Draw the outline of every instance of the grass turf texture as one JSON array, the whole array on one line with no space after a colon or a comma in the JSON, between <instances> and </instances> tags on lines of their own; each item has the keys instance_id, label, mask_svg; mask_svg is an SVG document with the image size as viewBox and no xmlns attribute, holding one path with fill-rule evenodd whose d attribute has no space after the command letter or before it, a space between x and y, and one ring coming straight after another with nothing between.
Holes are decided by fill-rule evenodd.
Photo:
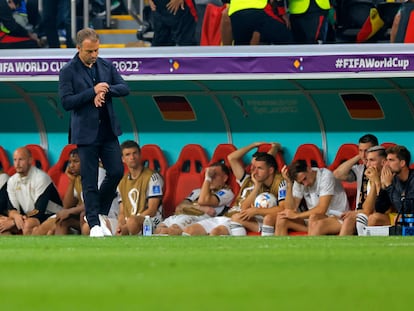
<instances>
[{"instance_id":1,"label":"grass turf texture","mask_svg":"<svg viewBox=\"0 0 414 311\"><path fill-rule=\"evenodd\" d=\"M280 238L244 237L118 237L98 239L75 236L28 237L4 236L0 238L0 298L1 310L159 310L256 310L400 310L411 308L414 276L414 237L292 237Z\"/></svg>"}]
</instances>

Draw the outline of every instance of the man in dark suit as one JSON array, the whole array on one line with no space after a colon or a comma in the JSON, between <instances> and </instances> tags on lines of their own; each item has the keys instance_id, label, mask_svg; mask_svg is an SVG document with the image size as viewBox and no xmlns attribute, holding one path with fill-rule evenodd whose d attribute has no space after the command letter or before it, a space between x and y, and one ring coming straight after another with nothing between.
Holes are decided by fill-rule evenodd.
<instances>
[{"instance_id":1,"label":"man in dark suit","mask_svg":"<svg viewBox=\"0 0 414 311\"><path fill-rule=\"evenodd\" d=\"M61 69L59 79L59 93L64 110L71 111L71 143L77 144L81 164L81 178L87 221L91 230L89 236L100 237L110 234L99 220L99 214L107 215L116 192L116 188L123 175L124 169L121 159L122 155L117 135L118 136L122 133L114 111L112 98L125 96L129 94L129 88L115 68L110 62L98 57L99 47L99 35L92 29L86 28L78 31L76 42L78 52L73 59ZM97 185L99 160L101 160L107 174L98 191Z\"/></svg>"}]
</instances>

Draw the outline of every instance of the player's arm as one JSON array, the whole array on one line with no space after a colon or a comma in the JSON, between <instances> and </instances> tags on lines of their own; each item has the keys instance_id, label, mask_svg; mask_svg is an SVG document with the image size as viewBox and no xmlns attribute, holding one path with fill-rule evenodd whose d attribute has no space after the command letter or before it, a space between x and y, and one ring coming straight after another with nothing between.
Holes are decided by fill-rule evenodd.
<instances>
[{"instance_id":1,"label":"player's arm","mask_svg":"<svg viewBox=\"0 0 414 311\"><path fill-rule=\"evenodd\" d=\"M208 167L205 171L205 178L203 183L201 189L198 201L199 205L202 206L217 207L219 204L219 200L215 194L210 191L210 188L212 180L215 176L216 172L214 167Z\"/></svg>"},{"instance_id":2,"label":"player's arm","mask_svg":"<svg viewBox=\"0 0 414 311\"><path fill-rule=\"evenodd\" d=\"M139 214L144 217L147 215L151 216L149 217L154 217L156 214L159 206L160 206L162 197L150 197L148 200L148 208L146 209L142 212Z\"/></svg>"},{"instance_id":3,"label":"player's arm","mask_svg":"<svg viewBox=\"0 0 414 311\"><path fill-rule=\"evenodd\" d=\"M333 195L324 195L319 198L319 203L313 208L309 210L304 212L296 213L296 217L292 218L293 219L306 219L310 217L311 215L316 214L324 215L327 211L330 203L332 199Z\"/></svg>"},{"instance_id":4,"label":"player's arm","mask_svg":"<svg viewBox=\"0 0 414 311\"><path fill-rule=\"evenodd\" d=\"M253 174L251 177L251 178L254 184L254 186L250 193L247 196L240 204L240 207L242 211L247 209L253 206L254 204L254 202L259 193L261 187L261 183L259 183L255 178Z\"/></svg>"},{"instance_id":5,"label":"player's arm","mask_svg":"<svg viewBox=\"0 0 414 311\"><path fill-rule=\"evenodd\" d=\"M282 151L282 147L280 143L273 142L272 144L271 142L271 147L267 153L273 156L277 156L275 155L280 151Z\"/></svg>"},{"instance_id":6,"label":"player's arm","mask_svg":"<svg viewBox=\"0 0 414 311\"><path fill-rule=\"evenodd\" d=\"M71 208L77 205L79 201L77 197L75 197L75 186L74 188L75 183L75 179L69 177L70 181L70 182L66 190L65 194L63 198L63 207L66 209Z\"/></svg>"},{"instance_id":7,"label":"player's arm","mask_svg":"<svg viewBox=\"0 0 414 311\"><path fill-rule=\"evenodd\" d=\"M236 150L229 154L227 157L228 160L233 173L237 180L241 180L243 177L245 173L245 168L244 168L242 159L244 155L254 148L258 147L260 145L264 143L260 142L256 142L249 145Z\"/></svg>"},{"instance_id":8,"label":"player's arm","mask_svg":"<svg viewBox=\"0 0 414 311\"><path fill-rule=\"evenodd\" d=\"M284 207L287 209L294 211L298 208L302 200L302 198L296 197L293 195L293 191L294 181L290 179L288 172L288 168L285 164L281 169L281 173L285 181L286 185L286 194L284 202Z\"/></svg>"},{"instance_id":9,"label":"player's arm","mask_svg":"<svg viewBox=\"0 0 414 311\"><path fill-rule=\"evenodd\" d=\"M147 207L144 211L141 212L141 216L149 215L150 217L154 217L156 214L158 209L161 204L163 195L162 188L163 190L163 178L158 173L154 173L151 177L150 179L146 196L148 198Z\"/></svg>"},{"instance_id":10,"label":"player's arm","mask_svg":"<svg viewBox=\"0 0 414 311\"><path fill-rule=\"evenodd\" d=\"M269 208L255 208L255 215L259 215L264 216L269 215L276 214L284 210L285 208L285 201L283 200L276 206Z\"/></svg>"},{"instance_id":11,"label":"player's arm","mask_svg":"<svg viewBox=\"0 0 414 311\"><path fill-rule=\"evenodd\" d=\"M369 179L370 186L370 190L367 194L367 196L362 206L363 213L367 215L367 216L373 213L375 209L375 204L380 190L381 184L380 178L377 173L376 169L372 167L366 169L365 173L366 175Z\"/></svg>"},{"instance_id":12,"label":"player's arm","mask_svg":"<svg viewBox=\"0 0 414 311\"><path fill-rule=\"evenodd\" d=\"M335 169L333 173L335 177L336 178L343 181L353 181L354 177L354 173L353 175L352 170L353 165L357 164L360 159L360 155L357 155L352 158L346 161L341 164Z\"/></svg>"}]
</instances>

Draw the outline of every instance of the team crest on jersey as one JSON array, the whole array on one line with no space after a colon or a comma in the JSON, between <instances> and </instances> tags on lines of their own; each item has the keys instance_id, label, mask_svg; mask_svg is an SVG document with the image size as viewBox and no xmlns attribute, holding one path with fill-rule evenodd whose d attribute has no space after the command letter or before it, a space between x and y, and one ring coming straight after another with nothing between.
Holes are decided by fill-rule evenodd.
<instances>
[{"instance_id":1,"label":"team crest on jersey","mask_svg":"<svg viewBox=\"0 0 414 311\"><path fill-rule=\"evenodd\" d=\"M221 190L216 193L218 196L223 196L225 193L225 191Z\"/></svg>"},{"instance_id":2,"label":"team crest on jersey","mask_svg":"<svg viewBox=\"0 0 414 311\"><path fill-rule=\"evenodd\" d=\"M154 185L152 188L152 192L155 194L159 194L161 193L161 189L159 185Z\"/></svg>"}]
</instances>

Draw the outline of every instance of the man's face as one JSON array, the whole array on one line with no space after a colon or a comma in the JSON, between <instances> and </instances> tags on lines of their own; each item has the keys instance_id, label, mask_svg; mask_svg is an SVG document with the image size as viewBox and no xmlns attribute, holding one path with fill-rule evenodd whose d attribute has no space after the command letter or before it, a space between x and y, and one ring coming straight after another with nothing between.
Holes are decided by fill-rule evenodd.
<instances>
[{"instance_id":1,"label":"man's face","mask_svg":"<svg viewBox=\"0 0 414 311\"><path fill-rule=\"evenodd\" d=\"M17 150L16 150L13 156L14 167L15 167L17 173L18 173L22 176L26 176L31 167L32 159L28 152L23 149L19 149Z\"/></svg>"},{"instance_id":2,"label":"man's face","mask_svg":"<svg viewBox=\"0 0 414 311\"><path fill-rule=\"evenodd\" d=\"M253 168L253 164L252 167L252 174L257 181L262 182L266 181L271 175L273 171L273 168L268 166L265 161L259 161L255 160L254 167L254 171Z\"/></svg>"},{"instance_id":3,"label":"man's face","mask_svg":"<svg viewBox=\"0 0 414 311\"><path fill-rule=\"evenodd\" d=\"M95 42L90 40L91 39L85 39L82 43L82 44L77 46L78 51L79 53L79 57L84 64L89 67L91 67L96 61L98 57L99 51L99 44L100 44L99 40Z\"/></svg>"},{"instance_id":4,"label":"man's face","mask_svg":"<svg viewBox=\"0 0 414 311\"><path fill-rule=\"evenodd\" d=\"M73 154L71 155L70 155L68 163L69 171L71 174L76 176L80 174L80 159L78 154Z\"/></svg>"},{"instance_id":5,"label":"man's face","mask_svg":"<svg viewBox=\"0 0 414 311\"><path fill-rule=\"evenodd\" d=\"M373 147L373 144L371 143L359 143L359 155L364 165L368 164L367 163L367 150L372 147Z\"/></svg>"},{"instance_id":6,"label":"man's face","mask_svg":"<svg viewBox=\"0 0 414 311\"><path fill-rule=\"evenodd\" d=\"M312 170L311 168L308 168L307 171L298 173L296 177L296 182L303 185L303 186L308 187L313 185L315 181L316 175Z\"/></svg>"},{"instance_id":7,"label":"man's face","mask_svg":"<svg viewBox=\"0 0 414 311\"><path fill-rule=\"evenodd\" d=\"M138 149L136 148L126 148L122 150L122 159L129 169L138 169L141 165L141 155Z\"/></svg>"},{"instance_id":8,"label":"man's face","mask_svg":"<svg viewBox=\"0 0 414 311\"><path fill-rule=\"evenodd\" d=\"M228 177L219 166L215 166L210 168L214 170L214 171L211 183L210 184L210 188L213 189L219 189L223 187L227 181Z\"/></svg>"},{"instance_id":9,"label":"man's face","mask_svg":"<svg viewBox=\"0 0 414 311\"><path fill-rule=\"evenodd\" d=\"M371 167L376 169L378 171L376 172L380 172L382 168L386 161L386 159L379 156L379 152L378 151L375 151L367 153L367 159L366 166L367 168Z\"/></svg>"},{"instance_id":10,"label":"man's face","mask_svg":"<svg viewBox=\"0 0 414 311\"><path fill-rule=\"evenodd\" d=\"M396 154L388 154L387 157L386 165L390 168L392 173L397 174L399 174L400 173L403 166L403 161L399 160Z\"/></svg>"}]
</instances>

